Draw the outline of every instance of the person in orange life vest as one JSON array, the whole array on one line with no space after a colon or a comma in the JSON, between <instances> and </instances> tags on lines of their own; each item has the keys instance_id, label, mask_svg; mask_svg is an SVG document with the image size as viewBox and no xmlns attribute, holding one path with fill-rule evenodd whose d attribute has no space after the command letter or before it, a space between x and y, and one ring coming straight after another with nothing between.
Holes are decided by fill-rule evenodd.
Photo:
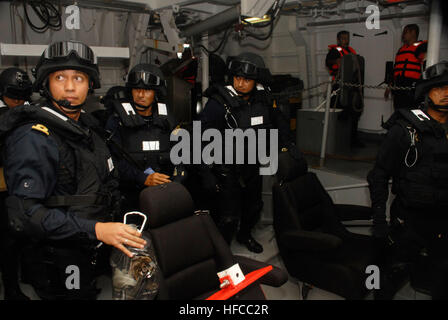
<instances>
[{"instance_id":1,"label":"person in orange life vest","mask_svg":"<svg viewBox=\"0 0 448 320\"><path fill-rule=\"evenodd\" d=\"M421 79L423 63L426 57L427 45L427 41L417 41L419 34L419 27L415 24L409 24L404 27L402 35L402 40L403 44L396 54L393 72L393 85L401 87L415 87L416 83ZM403 108L412 109L417 106L418 102L414 98L415 89L410 90L392 90L394 102L394 109ZM384 95L386 100L389 98L390 88L387 88Z\"/></svg>"},{"instance_id":2,"label":"person in orange life vest","mask_svg":"<svg viewBox=\"0 0 448 320\"><path fill-rule=\"evenodd\" d=\"M350 35L348 31L340 31L337 35L337 45L328 45L329 51L326 57L326 65L329 71L330 75L332 75L334 80L339 71L341 60L344 55L352 53L352 54L356 54L356 52L353 48L349 46L350 39Z\"/></svg>"},{"instance_id":3,"label":"person in orange life vest","mask_svg":"<svg viewBox=\"0 0 448 320\"><path fill-rule=\"evenodd\" d=\"M337 33L337 45L328 45L329 51L327 54L325 62L327 68L332 76L332 80L335 80L339 72L341 61L343 56L349 54L357 54L353 48L349 46L350 40L350 33L344 30ZM357 112L350 108L345 108L341 106L337 94L331 98L331 107L340 108L344 109L344 111L340 118L352 118L351 125L351 146L355 148L361 148L365 146L359 139L357 135L358 124L361 113ZM332 91L338 90L339 85L337 84L333 84Z\"/></svg>"},{"instance_id":4,"label":"person in orange life vest","mask_svg":"<svg viewBox=\"0 0 448 320\"><path fill-rule=\"evenodd\" d=\"M198 65L198 61L196 57L192 56L192 52L189 50L185 50L182 54L179 65L186 62L187 61L192 60L189 62L182 68L175 73L175 75L186 81L190 83L194 86L196 83L197 71Z\"/></svg>"}]
</instances>

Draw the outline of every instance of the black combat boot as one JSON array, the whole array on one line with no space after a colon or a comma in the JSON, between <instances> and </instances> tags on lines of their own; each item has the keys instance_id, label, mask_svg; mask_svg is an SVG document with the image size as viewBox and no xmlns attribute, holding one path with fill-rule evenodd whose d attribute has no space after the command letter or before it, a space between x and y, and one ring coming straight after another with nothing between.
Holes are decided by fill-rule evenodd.
<instances>
[{"instance_id":1,"label":"black combat boot","mask_svg":"<svg viewBox=\"0 0 448 320\"><path fill-rule=\"evenodd\" d=\"M239 243L245 245L249 251L256 253L262 253L263 249L262 245L255 240L250 233L243 233L239 232L236 238L236 239Z\"/></svg>"}]
</instances>

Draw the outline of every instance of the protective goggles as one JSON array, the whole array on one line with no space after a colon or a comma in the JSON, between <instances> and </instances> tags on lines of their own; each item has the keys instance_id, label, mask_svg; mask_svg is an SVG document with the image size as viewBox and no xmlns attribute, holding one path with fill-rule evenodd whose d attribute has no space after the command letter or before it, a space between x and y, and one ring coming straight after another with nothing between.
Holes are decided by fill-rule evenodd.
<instances>
[{"instance_id":1,"label":"protective goggles","mask_svg":"<svg viewBox=\"0 0 448 320\"><path fill-rule=\"evenodd\" d=\"M151 86L159 86L163 84L163 80L158 76L154 74L147 71L136 71L138 72L133 72L128 75L128 77L127 81L129 84L136 85L141 81L144 85Z\"/></svg>"},{"instance_id":2,"label":"protective goggles","mask_svg":"<svg viewBox=\"0 0 448 320\"><path fill-rule=\"evenodd\" d=\"M448 62L444 61L442 62L441 62L429 67L423 72L422 77L424 80L428 80L433 78L441 76L445 73L448 73Z\"/></svg>"},{"instance_id":3,"label":"protective goggles","mask_svg":"<svg viewBox=\"0 0 448 320\"><path fill-rule=\"evenodd\" d=\"M44 52L44 56L46 59L61 58L65 58L69 56L73 52L75 52L79 59L84 60L91 64L97 64L97 58L92 49L88 46L82 43L78 42L66 41L61 42L57 42L50 45L48 47Z\"/></svg>"},{"instance_id":4,"label":"protective goggles","mask_svg":"<svg viewBox=\"0 0 448 320\"><path fill-rule=\"evenodd\" d=\"M229 64L229 69L230 73L235 74L239 73L240 72L248 76L256 77L258 74L258 67L254 64L249 62L232 60Z\"/></svg>"}]
</instances>

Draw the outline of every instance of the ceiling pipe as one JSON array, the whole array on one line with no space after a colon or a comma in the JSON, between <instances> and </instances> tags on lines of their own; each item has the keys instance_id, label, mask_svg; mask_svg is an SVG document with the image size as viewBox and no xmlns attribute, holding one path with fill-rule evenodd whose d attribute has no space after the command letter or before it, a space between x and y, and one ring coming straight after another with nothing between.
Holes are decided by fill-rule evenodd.
<instances>
[{"instance_id":1,"label":"ceiling pipe","mask_svg":"<svg viewBox=\"0 0 448 320\"><path fill-rule=\"evenodd\" d=\"M233 6L239 4L240 4L241 0L227 0L229 1L223 0L189 0L177 3L178 6L182 8L193 5L200 4L209 3L214 5L229 6ZM166 9L172 8L172 5L166 5L168 6L164 6L157 8L157 10Z\"/></svg>"},{"instance_id":2,"label":"ceiling pipe","mask_svg":"<svg viewBox=\"0 0 448 320\"><path fill-rule=\"evenodd\" d=\"M366 17L361 16L357 18L352 18L344 19L329 21L315 22L311 22L306 24L307 27L318 26L324 26L342 24L364 22L366 21ZM384 15L381 15L381 20L384 20L396 18L406 18L413 17L424 16L428 15L428 11L416 11L418 12L400 13Z\"/></svg>"},{"instance_id":3,"label":"ceiling pipe","mask_svg":"<svg viewBox=\"0 0 448 320\"><path fill-rule=\"evenodd\" d=\"M428 1L422 0L406 0L399 2L389 2L386 0L381 0L383 1L378 1L378 4L384 7L389 7L398 5L417 4L424 4Z\"/></svg>"},{"instance_id":4,"label":"ceiling pipe","mask_svg":"<svg viewBox=\"0 0 448 320\"><path fill-rule=\"evenodd\" d=\"M431 66L439 62L440 43L441 39L442 29L442 25L443 19L441 5L441 0L433 0L431 5L431 9L429 25L428 40L428 48L426 58L426 67Z\"/></svg>"},{"instance_id":5,"label":"ceiling pipe","mask_svg":"<svg viewBox=\"0 0 448 320\"><path fill-rule=\"evenodd\" d=\"M214 29L218 27L222 27L224 25L233 23L239 21L240 15L240 5L238 5L223 11L222 12L208 18L185 29L180 32L180 37L190 37L195 36Z\"/></svg>"}]
</instances>

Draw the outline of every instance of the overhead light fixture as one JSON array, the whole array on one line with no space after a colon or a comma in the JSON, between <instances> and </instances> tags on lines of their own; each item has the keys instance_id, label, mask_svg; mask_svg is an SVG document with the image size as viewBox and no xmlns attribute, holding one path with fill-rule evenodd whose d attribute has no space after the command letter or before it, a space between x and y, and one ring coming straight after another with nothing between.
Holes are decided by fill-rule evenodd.
<instances>
[{"instance_id":1,"label":"overhead light fixture","mask_svg":"<svg viewBox=\"0 0 448 320\"><path fill-rule=\"evenodd\" d=\"M267 22L271 20L271 19L270 15L264 15L264 16L260 18L261 17L242 17L242 22L248 24L254 24L263 22Z\"/></svg>"}]
</instances>

